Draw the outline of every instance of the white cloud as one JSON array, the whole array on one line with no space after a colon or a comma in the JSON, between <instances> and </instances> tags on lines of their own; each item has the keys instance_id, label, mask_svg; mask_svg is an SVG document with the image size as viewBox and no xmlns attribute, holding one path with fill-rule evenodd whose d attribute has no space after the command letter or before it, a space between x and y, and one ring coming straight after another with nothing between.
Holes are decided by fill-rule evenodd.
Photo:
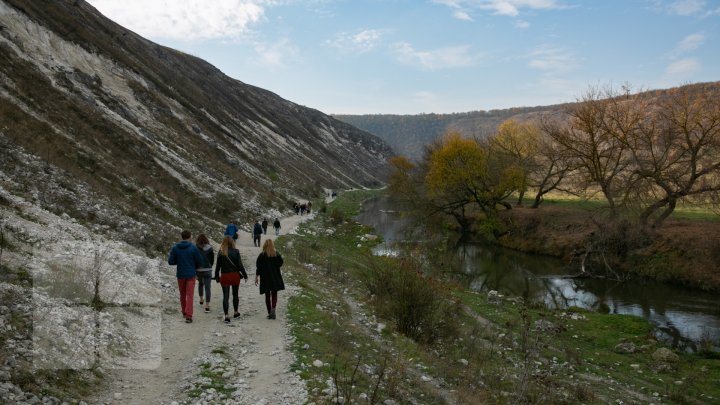
<instances>
[{"instance_id":1,"label":"white cloud","mask_svg":"<svg viewBox=\"0 0 720 405\"><path fill-rule=\"evenodd\" d=\"M700 63L695 59L688 58L679 60L672 63L666 68L666 74L675 76L679 76L686 75L696 72L700 67Z\"/></svg>"},{"instance_id":2,"label":"white cloud","mask_svg":"<svg viewBox=\"0 0 720 405\"><path fill-rule=\"evenodd\" d=\"M384 33L380 30L371 29L361 31L355 34L339 33L334 39L326 41L326 44L339 49L343 51L357 53L364 53L372 50L379 44Z\"/></svg>"},{"instance_id":3,"label":"white cloud","mask_svg":"<svg viewBox=\"0 0 720 405\"><path fill-rule=\"evenodd\" d=\"M247 33L251 25L262 20L266 6L272 4L272 0L214 0L210 6L205 0L186 0L182 1L164 0L87 0L99 11L119 24L149 38L160 38L187 41L211 39L236 39Z\"/></svg>"},{"instance_id":4,"label":"white cloud","mask_svg":"<svg viewBox=\"0 0 720 405\"><path fill-rule=\"evenodd\" d=\"M466 21L473 21L473 18L464 10L456 10L453 12L453 16L458 19Z\"/></svg>"},{"instance_id":5,"label":"white cloud","mask_svg":"<svg viewBox=\"0 0 720 405\"><path fill-rule=\"evenodd\" d=\"M516 20L515 23L515 27L522 29L524 29L529 28L530 24L530 23L524 20Z\"/></svg>"},{"instance_id":6,"label":"white cloud","mask_svg":"<svg viewBox=\"0 0 720 405\"><path fill-rule=\"evenodd\" d=\"M287 60L297 59L299 56L299 52L298 48L291 44L292 43L286 38L270 44L262 43L255 43L255 50L259 57L258 64L271 67L285 67Z\"/></svg>"},{"instance_id":7,"label":"white cloud","mask_svg":"<svg viewBox=\"0 0 720 405\"><path fill-rule=\"evenodd\" d=\"M544 71L548 73L563 73L571 71L577 67L579 63L571 52L565 49L547 46L541 46L532 51L529 56L530 60L529 65L532 68Z\"/></svg>"},{"instance_id":8,"label":"white cloud","mask_svg":"<svg viewBox=\"0 0 720 405\"><path fill-rule=\"evenodd\" d=\"M489 11L496 15L517 17L521 13L523 9L532 9L536 10L543 9L555 9L564 8L555 0L433 0L433 3L444 5L450 8L456 18L461 19L472 20L468 10L482 10Z\"/></svg>"},{"instance_id":9,"label":"white cloud","mask_svg":"<svg viewBox=\"0 0 720 405\"><path fill-rule=\"evenodd\" d=\"M701 46L705 39L705 36L701 34L692 34L687 36L675 46L675 48L671 51L670 56L673 59L678 57L681 55L689 52L696 49Z\"/></svg>"},{"instance_id":10,"label":"white cloud","mask_svg":"<svg viewBox=\"0 0 720 405\"><path fill-rule=\"evenodd\" d=\"M417 67L424 70L437 70L441 69L467 67L475 65L481 61L481 54L473 54L469 45L464 45L437 49L426 51L421 51L415 50L409 43L401 42L393 45L393 48L400 62Z\"/></svg>"},{"instance_id":11,"label":"white cloud","mask_svg":"<svg viewBox=\"0 0 720 405\"><path fill-rule=\"evenodd\" d=\"M702 13L705 8L706 2L705 0L678 0L671 3L670 8L671 12L683 16L687 16Z\"/></svg>"}]
</instances>

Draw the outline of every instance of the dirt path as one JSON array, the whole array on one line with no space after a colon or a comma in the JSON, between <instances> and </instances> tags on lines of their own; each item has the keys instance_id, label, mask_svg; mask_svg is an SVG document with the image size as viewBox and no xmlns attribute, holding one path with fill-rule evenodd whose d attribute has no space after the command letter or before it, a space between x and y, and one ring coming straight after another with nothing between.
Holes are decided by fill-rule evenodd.
<instances>
[{"instance_id":1,"label":"dirt path","mask_svg":"<svg viewBox=\"0 0 720 405\"><path fill-rule=\"evenodd\" d=\"M287 285L285 291L280 292L276 320L267 319L264 298L254 284L255 270L255 259L262 249L253 246L252 235L242 233L236 242L250 279L240 285L240 318L232 320L230 324L223 324L222 293L219 284L212 282L211 313L204 313L195 294L193 324L186 324L180 313L176 285L171 286L163 291L164 310L162 320L161 343L161 358L158 367L148 370L129 369L125 370L107 370L109 386L90 403L159 404L216 402L221 398L190 398L187 393L195 386L201 371L200 366L220 350L228 360L222 369L226 374L227 387L235 391L229 397L219 402L243 404L295 404L304 402L304 386L297 376L289 370L293 355L286 349L288 338L288 329L285 317L288 298L298 290L295 286ZM281 218L281 234L293 232L298 224L311 217L306 215ZM274 231L271 224L267 235L263 235L262 242L266 238L275 239ZM232 301L229 310L232 315Z\"/></svg>"}]
</instances>

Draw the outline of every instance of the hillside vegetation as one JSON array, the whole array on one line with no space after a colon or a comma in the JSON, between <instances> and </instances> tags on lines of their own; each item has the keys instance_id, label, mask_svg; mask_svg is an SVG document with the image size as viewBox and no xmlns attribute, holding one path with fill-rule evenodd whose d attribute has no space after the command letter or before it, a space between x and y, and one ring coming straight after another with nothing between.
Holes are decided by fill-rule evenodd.
<instances>
[{"instance_id":1,"label":"hillside vegetation","mask_svg":"<svg viewBox=\"0 0 720 405\"><path fill-rule=\"evenodd\" d=\"M436 241L414 244L406 251L400 245L397 257L375 257L371 250L379 241L371 229L352 220L367 193L345 193L322 209L325 213L302 227L296 236L283 237L280 245L287 260L288 271L292 270L291 282L303 288L289 303L290 319L297 361L292 366L306 382L310 401L317 403L346 403L393 404L408 403L439 404L539 404L670 403L701 404L718 402L720 369L713 353L675 353L653 339L652 325L639 317L596 313L578 309L553 310L513 297L468 291L437 273L448 263L434 260L443 244Z\"/></svg>"},{"instance_id":2,"label":"hillside vegetation","mask_svg":"<svg viewBox=\"0 0 720 405\"><path fill-rule=\"evenodd\" d=\"M529 121L506 120L486 139L469 138L452 131L426 147L426 152L417 164L404 156L392 158L389 190L408 215L421 222L432 218L449 221L465 237L476 236L538 253L557 255L580 261L581 276L598 276L622 280L635 273L677 281L708 289L719 289L718 257L687 246L675 232L667 232L668 221L679 207L701 209L709 220L701 223L693 220L693 235L702 235L696 244L713 253L720 242L715 231L720 195L720 92L716 84L687 86L653 93L620 93L610 88L591 88L579 103L567 106L561 113L543 114ZM544 203L549 196L562 196L595 205L595 209L547 213ZM536 213L516 212L527 204Z\"/></svg>"}]
</instances>

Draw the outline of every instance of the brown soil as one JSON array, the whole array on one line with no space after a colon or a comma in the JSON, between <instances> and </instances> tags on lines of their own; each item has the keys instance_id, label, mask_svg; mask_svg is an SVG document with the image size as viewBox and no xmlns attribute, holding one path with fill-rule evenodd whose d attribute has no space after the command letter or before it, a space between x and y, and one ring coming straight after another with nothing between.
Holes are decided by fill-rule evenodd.
<instances>
[{"instance_id":1,"label":"brown soil","mask_svg":"<svg viewBox=\"0 0 720 405\"><path fill-rule=\"evenodd\" d=\"M706 290L720 290L720 221L668 219L659 229L649 229L619 221L611 222L600 214L581 209L547 206L539 209L515 208L502 214L509 225L509 233L499 239L500 245L527 252L561 257L567 260L579 260L594 242L604 240L609 247L606 256L614 266L627 273L667 282L682 284Z\"/></svg>"}]
</instances>

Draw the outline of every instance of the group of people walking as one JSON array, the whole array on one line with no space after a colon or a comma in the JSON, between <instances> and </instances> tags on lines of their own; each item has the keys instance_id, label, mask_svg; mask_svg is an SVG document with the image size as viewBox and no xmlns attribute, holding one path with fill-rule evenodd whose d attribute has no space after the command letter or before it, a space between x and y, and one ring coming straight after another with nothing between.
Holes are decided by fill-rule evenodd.
<instances>
[{"instance_id":1,"label":"group of people walking","mask_svg":"<svg viewBox=\"0 0 720 405\"><path fill-rule=\"evenodd\" d=\"M254 225L252 233L253 235L253 242L255 247L260 247L261 243L261 236L267 233L268 223L267 219L264 218L261 224L258 220ZM275 235L278 236L280 233L281 226L280 222L278 218L276 218L273 223L273 227L275 231Z\"/></svg>"},{"instance_id":2,"label":"group of people walking","mask_svg":"<svg viewBox=\"0 0 720 405\"><path fill-rule=\"evenodd\" d=\"M296 215L300 215L309 214L311 213L312 206L312 202L303 203L301 204L296 202L294 203L293 204L293 209Z\"/></svg>"},{"instance_id":3,"label":"group of people walking","mask_svg":"<svg viewBox=\"0 0 720 405\"><path fill-rule=\"evenodd\" d=\"M233 298L233 318L239 318L239 287L241 280L248 281L248 275L242 261L240 253L235 244L238 231L237 226L231 223L227 227L216 256L207 236L199 233L194 245L191 241L191 232L186 230L181 233L182 240L173 246L169 253L168 264L177 266L176 274L180 296L180 305L185 322L192 323L193 315L193 300L196 279L198 284L199 303L203 305L206 313L210 313L211 283L213 279L222 287L223 297L224 323L230 323L229 306L230 292ZM282 256L277 252L272 239L266 239L256 260L255 286L259 286L260 294L265 295L265 300L268 319L276 319L275 310L277 303L277 292L285 288L280 268L283 264ZM260 247L260 238L253 229L253 239L257 241L256 247ZM277 236L279 234L280 224L277 218L274 224ZM262 234L264 229L260 223L256 223L256 227L260 227ZM213 263L215 268L213 273Z\"/></svg>"}]
</instances>

